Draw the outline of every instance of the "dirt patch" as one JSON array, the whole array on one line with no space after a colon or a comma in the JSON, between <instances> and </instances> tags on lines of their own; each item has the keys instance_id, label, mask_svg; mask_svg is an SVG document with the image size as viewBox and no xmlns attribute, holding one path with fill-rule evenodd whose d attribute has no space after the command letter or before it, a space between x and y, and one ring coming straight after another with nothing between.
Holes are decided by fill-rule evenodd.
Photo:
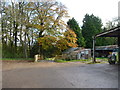
<instances>
[{"instance_id":1,"label":"dirt patch","mask_svg":"<svg viewBox=\"0 0 120 90\"><path fill-rule=\"evenodd\" d=\"M28 68L39 67L43 68L54 67L59 67L70 66L74 66L75 64L75 66L78 65L84 64L85 63L77 62L71 62L63 63L49 62L34 62L30 61L18 60L13 60L11 61L3 61L2 64L2 70L8 70L20 68Z\"/></svg>"},{"instance_id":2,"label":"dirt patch","mask_svg":"<svg viewBox=\"0 0 120 90\"><path fill-rule=\"evenodd\" d=\"M26 68L39 67L45 67L48 66L46 67L51 66L54 64L52 63L38 62L33 62L25 61L21 60L23 61L3 61L2 64L2 69L5 70L15 69L20 68Z\"/></svg>"},{"instance_id":3,"label":"dirt patch","mask_svg":"<svg viewBox=\"0 0 120 90\"><path fill-rule=\"evenodd\" d=\"M34 62L34 60L2 60L3 63L23 63Z\"/></svg>"}]
</instances>

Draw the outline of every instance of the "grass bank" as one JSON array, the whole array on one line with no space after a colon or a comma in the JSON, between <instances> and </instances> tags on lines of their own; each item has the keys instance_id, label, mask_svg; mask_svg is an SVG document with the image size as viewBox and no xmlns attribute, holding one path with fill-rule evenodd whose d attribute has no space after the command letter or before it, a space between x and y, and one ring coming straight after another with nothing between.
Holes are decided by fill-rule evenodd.
<instances>
[{"instance_id":1,"label":"grass bank","mask_svg":"<svg viewBox=\"0 0 120 90\"><path fill-rule=\"evenodd\" d=\"M55 60L55 62L63 63L68 62L80 62L88 64L96 64L91 61L93 60L92 59L92 58L88 59L84 59L76 60L68 60L70 61L66 60ZM104 58L98 57L97 59L96 57L96 62L97 60L96 65L97 64L102 63L108 63L108 58Z\"/></svg>"}]
</instances>

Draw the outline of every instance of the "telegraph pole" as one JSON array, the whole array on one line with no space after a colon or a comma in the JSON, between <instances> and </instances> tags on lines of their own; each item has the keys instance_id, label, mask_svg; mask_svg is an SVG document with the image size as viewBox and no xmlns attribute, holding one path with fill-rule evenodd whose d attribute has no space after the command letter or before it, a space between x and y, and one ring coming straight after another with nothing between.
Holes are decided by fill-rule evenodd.
<instances>
[{"instance_id":1,"label":"telegraph pole","mask_svg":"<svg viewBox=\"0 0 120 90\"><path fill-rule=\"evenodd\" d=\"M93 63L97 62L96 61L95 54L95 41L96 39L93 35Z\"/></svg>"}]
</instances>

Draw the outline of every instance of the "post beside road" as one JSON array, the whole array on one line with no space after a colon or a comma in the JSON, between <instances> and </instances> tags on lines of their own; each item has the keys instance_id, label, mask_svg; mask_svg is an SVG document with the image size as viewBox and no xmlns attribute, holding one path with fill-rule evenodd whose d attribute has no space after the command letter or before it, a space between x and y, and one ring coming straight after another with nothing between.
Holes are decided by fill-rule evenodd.
<instances>
[{"instance_id":1,"label":"post beside road","mask_svg":"<svg viewBox=\"0 0 120 90\"><path fill-rule=\"evenodd\" d=\"M97 62L96 61L95 54L95 41L96 39L93 35L93 63Z\"/></svg>"}]
</instances>

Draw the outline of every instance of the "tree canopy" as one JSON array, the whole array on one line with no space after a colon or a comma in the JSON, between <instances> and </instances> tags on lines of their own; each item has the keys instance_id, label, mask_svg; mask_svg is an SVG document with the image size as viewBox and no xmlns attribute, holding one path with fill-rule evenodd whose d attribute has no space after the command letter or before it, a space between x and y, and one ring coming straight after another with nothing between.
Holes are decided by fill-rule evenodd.
<instances>
[{"instance_id":1,"label":"tree canopy","mask_svg":"<svg viewBox=\"0 0 120 90\"><path fill-rule=\"evenodd\" d=\"M73 30L77 36L77 42L78 46L84 47L85 46L85 42L83 36L82 37L82 32L80 28L78 23L77 22L74 18L70 19L69 20L67 23L69 27L69 28Z\"/></svg>"},{"instance_id":2,"label":"tree canopy","mask_svg":"<svg viewBox=\"0 0 120 90\"><path fill-rule=\"evenodd\" d=\"M58 54L60 54L66 49L72 47L78 47L76 46L83 47L87 47L92 48L92 36L108 29L115 26L112 24L114 23L108 22L104 29L102 29L102 22L100 18L93 15L86 14L83 20L83 25L80 29L78 22L73 18L71 20L70 18L66 24L64 19L65 19L69 17L68 12L66 6L62 4L62 3L55 0L39 0L39 2L12 2L2 2L0 3L1 7L0 12L1 16L0 20L2 35L2 46L3 46L2 50L3 54L3 58L6 57L12 58L17 57L22 57L26 58L29 57L33 57L34 55L39 53L45 56L45 57L54 56ZM96 45L106 45L115 43L115 39L113 38L98 38L96 42ZM109 41L111 41L105 44L105 40Z\"/></svg>"},{"instance_id":3,"label":"tree canopy","mask_svg":"<svg viewBox=\"0 0 120 90\"><path fill-rule=\"evenodd\" d=\"M68 15L67 8L60 2L53 0L39 0L39 2L16 2L18 3L12 2L2 2L1 5L2 8L1 15L2 38L3 50L3 57L26 57L26 58L31 56L31 54L36 54L40 53L46 55L47 57L47 52L52 52L52 49L60 50L61 51L67 48L68 47L72 47L76 46L75 39L76 41L76 36L73 40L74 35L73 33L68 37L64 34L68 32L71 33L71 32L67 26L63 19L69 17ZM37 52L35 53L33 53L33 51ZM33 50L33 49L37 49L37 50ZM64 43L62 42L63 40L64 42ZM37 47L37 48L34 47L38 46Z\"/></svg>"},{"instance_id":4,"label":"tree canopy","mask_svg":"<svg viewBox=\"0 0 120 90\"><path fill-rule=\"evenodd\" d=\"M92 44L93 38L92 37L97 34L103 31L102 28L102 22L100 18L95 16L92 14L93 15L86 14L83 20L82 32L84 39L85 37L86 47L91 48L92 48ZM100 37L98 40L97 38L96 45L101 45L102 44L102 40Z\"/></svg>"}]
</instances>

